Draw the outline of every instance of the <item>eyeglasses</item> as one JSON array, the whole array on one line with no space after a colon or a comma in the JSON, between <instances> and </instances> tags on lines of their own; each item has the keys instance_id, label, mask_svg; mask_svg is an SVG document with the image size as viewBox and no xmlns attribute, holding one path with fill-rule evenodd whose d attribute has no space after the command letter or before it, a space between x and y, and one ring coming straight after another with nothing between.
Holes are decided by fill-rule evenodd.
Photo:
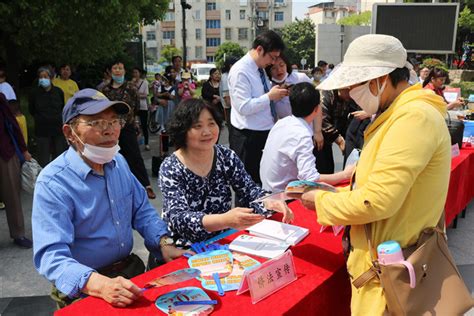
<instances>
[{"instance_id":1,"label":"eyeglasses","mask_svg":"<svg viewBox=\"0 0 474 316\"><path fill-rule=\"evenodd\" d=\"M81 123L91 127L97 130L105 131L107 128L111 126L113 128L121 128L125 125L126 121L121 118L117 118L119 119L108 120L102 119L87 121L77 121L77 123Z\"/></svg>"},{"instance_id":2,"label":"eyeglasses","mask_svg":"<svg viewBox=\"0 0 474 316\"><path fill-rule=\"evenodd\" d=\"M269 53L268 54L271 58L273 63L274 62L279 58L279 55L276 56Z\"/></svg>"}]
</instances>

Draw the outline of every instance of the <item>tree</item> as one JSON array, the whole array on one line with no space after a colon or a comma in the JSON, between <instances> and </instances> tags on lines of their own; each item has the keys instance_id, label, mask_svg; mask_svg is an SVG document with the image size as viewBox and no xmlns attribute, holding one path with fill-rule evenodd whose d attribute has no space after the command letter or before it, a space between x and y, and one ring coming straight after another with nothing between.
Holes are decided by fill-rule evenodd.
<instances>
[{"instance_id":1,"label":"tree","mask_svg":"<svg viewBox=\"0 0 474 316\"><path fill-rule=\"evenodd\" d=\"M240 58L245 55L245 51L241 48L239 44L231 42L225 42L219 46L215 54L215 63L218 68L222 68L224 64L224 54L227 57L233 56L237 58Z\"/></svg>"},{"instance_id":2,"label":"tree","mask_svg":"<svg viewBox=\"0 0 474 316\"><path fill-rule=\"evenodd\" d=\"M366 11L359 14L355 14L342 18L336 22L340 25L357 26L367 26L371 25L371 13L370 11Z\"/></svg>"},{"instance_id":3,"label":"tree","mask_svg":"<svg viewBox=\"0 0 474 316\"><path fill-rule=\"evenodd\" d=\"M173 56L177 56L177 55L181 56L181 50L171 45L166 45L162 48L161 52L161 56L159 60L159 63L169 62L170 64Z\"/></svg>"},{"instance_id":4,"label":"tree","mask_svg":"<svg viewBox=\"0 0 474 316\"><path fill-rule=\"evenodd\" d=\"M466 5L459 15L458 23L460 28L461 28L465 29L471 33L474 32L474 14L472 14L471 9Z\"/></svg>"},{"instance_id":5,"label":"tree","mask_svg":"<svg viewBox=\"0 0 474 316\"><path fill-rule=\"evenodd\" d=\"M297 19L293 22L285 26L281 31L281 35L286 45L285 54L289 59L292 64L300 65L300 60L304 58L307 60L307 65L314 65L315 51L315 27L312 21L308 18L301 20Z\"/></svg>"},{"instance_id":6,"label":"tree","mask_svg":"<svg viewBox=\"0 0 474 316\"><path fill-rule=\"evenodd\" d=\"M112 0L99 2L93 1L71 0L17 0L0 3L0 14L2 21L0 31L0 59L5 61L10 79L18 83L18 75L20 68L28 63L49 61L54 63L89 64L113 57L117 53L123 52L125 43L133 38L138 32L139 23L151 23L157 19L161 19L168 8L168 0Z\"/></svg>"}]
</instances>

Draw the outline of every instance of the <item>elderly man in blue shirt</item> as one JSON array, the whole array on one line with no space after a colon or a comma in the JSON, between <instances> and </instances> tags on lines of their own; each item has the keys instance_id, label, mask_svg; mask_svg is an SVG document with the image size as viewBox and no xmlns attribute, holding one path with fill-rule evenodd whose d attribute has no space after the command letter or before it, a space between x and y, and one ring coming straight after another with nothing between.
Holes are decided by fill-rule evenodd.
<instances>
[{"instance_id":1,"label":"elderly man in blue shirt","mask_svg":"<svg viewBox=\"0 0 474 316\"><path fill-rule=\"evenodd\" d=\"M35 188L32 220L34 247L34 263L37 271L53 283L52 297L58 303L58 307L63 307L86 295L99 297L117 307L125 307L140 297L141 290L128 279L144 272L144 264L139 257L131 253L133 242L132 227L144 237L146 248L157 257L169 261L182 255L184 251L175 247L167 234L167 226L160 218L149 202L145 190L131 172L123 156L119 154L118 140L121 128L125 122L123 118L131 109L124 102L112 102L100 92L92 89L85 89L76 93L68 102L63 111L63 132L70 145L69 149L45 167L39 176Z\"/></svg>"}]
</instances>

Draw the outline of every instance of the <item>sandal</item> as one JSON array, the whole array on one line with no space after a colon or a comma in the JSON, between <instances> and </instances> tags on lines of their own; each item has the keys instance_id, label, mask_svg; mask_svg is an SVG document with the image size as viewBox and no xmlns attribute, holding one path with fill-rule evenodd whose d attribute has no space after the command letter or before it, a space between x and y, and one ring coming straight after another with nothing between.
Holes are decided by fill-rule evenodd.
<instances>
[{"instance_id":1,"label":"sandal","mask_svg":"<svg viewBox=\"0 0 474 316\"><path fill-rule=\"evenodd\" d=\"M156 197L156 195L153 190L151 186L150 186L146 187L146 189L147 195L149 199L155 199Z\"/></svg>"}]
</instances>

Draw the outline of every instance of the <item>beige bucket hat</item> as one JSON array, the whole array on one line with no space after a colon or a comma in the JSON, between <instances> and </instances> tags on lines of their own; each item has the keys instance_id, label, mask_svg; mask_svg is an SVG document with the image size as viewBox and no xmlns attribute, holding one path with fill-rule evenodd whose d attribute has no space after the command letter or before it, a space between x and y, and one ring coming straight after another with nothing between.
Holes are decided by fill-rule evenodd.
<instances>
[{"instance_id":1,"label":"beige bucket hat","mask_svg":"<svg viewBox=\"0 0 474 316\"><path fill-rule=\"evenodd\" d=\"M407 67L412 70L412 66L407 61L407 53L401 42L396 38L392 36L377 34L369 34L357 38L351 42L347 50L342 63L332 71L328 78L318 85L316 89L325 90L331 90L343 88L383 76L390 73L397 68Z\"/></svg>"}]
</instances>

